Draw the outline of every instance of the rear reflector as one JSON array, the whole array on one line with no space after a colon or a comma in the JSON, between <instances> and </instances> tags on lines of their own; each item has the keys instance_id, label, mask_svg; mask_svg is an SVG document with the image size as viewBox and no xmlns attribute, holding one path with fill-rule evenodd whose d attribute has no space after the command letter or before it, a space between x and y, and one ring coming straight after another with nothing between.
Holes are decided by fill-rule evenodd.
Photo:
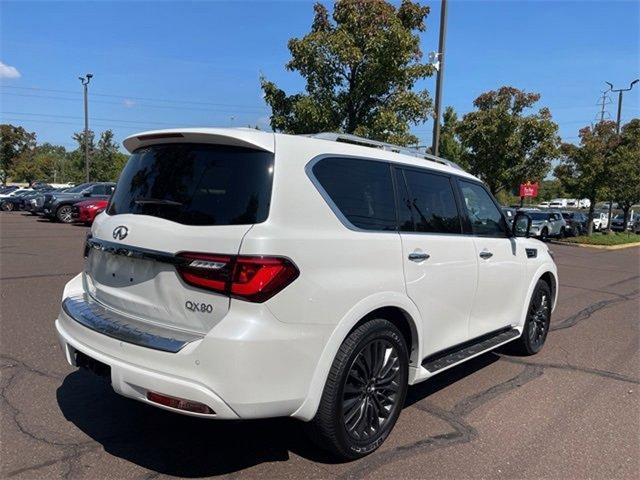
<instances>
[{"instance_id":1,"label":"rear reflector","mask_svg":"<svg viewBox=\"0 0 640 480\"><path fill-rule=\"evenodd\" d=\"M204 404L189 400L174 397L150 391L147 391L147 399L151 402L177 409L202 414L216 414L211 408Z\"/></svg>"},{"instance_id":2,"label":"rear reflector","mask_svg":"<svg viewBox=\"0 0 640 480\"><path fill-rule=\"evenodd\" d=\"M188 252L177 255L188 262L177 266L178 272L185 282L193 286L210 290L248 301L260 303L266 301L282 290L296 279L299 274L298 268L289 260L282 257L260 256L229 256Z\"/></svg>"}]
</instances>

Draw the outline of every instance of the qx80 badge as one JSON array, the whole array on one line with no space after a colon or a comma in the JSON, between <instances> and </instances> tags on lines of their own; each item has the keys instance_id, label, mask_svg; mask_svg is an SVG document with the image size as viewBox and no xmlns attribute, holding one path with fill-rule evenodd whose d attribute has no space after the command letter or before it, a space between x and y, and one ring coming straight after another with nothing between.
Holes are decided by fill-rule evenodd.
<instances>
[{"instance_id":1,"label":"qx80 badge","mask_svg":"<svg viewBox=\"0 0 640 480\"><path fill-rule=\"evenodd\" d=\"M128 228L125 226L121 225L121 226L116 227L113 231L112 235L114 239L118 240L122 240L127 237L128 233Z\"/></svg>"}]
</instances>

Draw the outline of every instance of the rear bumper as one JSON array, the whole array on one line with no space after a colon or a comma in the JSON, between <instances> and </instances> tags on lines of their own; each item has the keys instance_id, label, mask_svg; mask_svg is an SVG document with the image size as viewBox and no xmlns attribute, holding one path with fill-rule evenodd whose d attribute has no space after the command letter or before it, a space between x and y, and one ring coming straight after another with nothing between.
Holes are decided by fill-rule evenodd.
<instances>
[{"instance_id":1,"label":"rear bumper","mask_svg":"<svg viewBox=\"0 0 640 480\"><path fill-rule=\"evenodd\" d=\"M232 300L232 307L224 318L204 337L190 342L175 353L149 348L101 333L73 318L69 309L62 309L56 323L57 333L69 364L75 366L75 350L111 367L111 384L117 393L159 407L145 398L148 391L203 403L214 411L216 415L204 415L163 407L178 413L217 419L242 419L293 416L306 399L323 349L333 329L326 325L286 324L277 320L264 305ZM82 295L82 282L79 275L68 284L64 294L65 298Z\"/></svg>"}]
</instances>

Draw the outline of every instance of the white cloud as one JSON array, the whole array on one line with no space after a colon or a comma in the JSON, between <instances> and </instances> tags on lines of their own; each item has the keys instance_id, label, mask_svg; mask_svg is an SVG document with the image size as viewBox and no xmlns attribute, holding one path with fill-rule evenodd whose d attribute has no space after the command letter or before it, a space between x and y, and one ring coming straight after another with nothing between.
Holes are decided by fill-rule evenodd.
<instances>
[{"instance_id":1,"label":"white cloud","mask_svg":"<svg viewBox=\"0 0 640 480\"><path fill-rule=\"evenodd\" d=\"M0 61L0 78L9 78L9 79L22 77L20 73L15 67L11 66L5 64Z\"/></svg>"},{"instance_id":2,"label":"white cloud","mask_svg":"<svg viewBox=\"0 0 640 480\"><path fill-rule=\"evenodd\" d=\"M131 108L136 105L136 102L130 99L126 99L123 101L123 105L127 108Z\"/></svg>"}]
</instances>

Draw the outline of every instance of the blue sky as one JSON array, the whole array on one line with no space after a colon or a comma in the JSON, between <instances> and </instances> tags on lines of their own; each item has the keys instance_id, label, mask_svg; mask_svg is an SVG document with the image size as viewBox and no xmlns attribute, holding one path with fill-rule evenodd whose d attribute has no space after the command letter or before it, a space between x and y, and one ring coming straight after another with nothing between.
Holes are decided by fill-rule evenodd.
<instances>
[{"instance_id":1,"label":"blue sky","mask_svg":"<svg viewBox=\"0 0 640 480\"><path fill-rule=\"evenodd\" d=\"M258 81L261 73L290 93L303 89L301 77L283 68L289 57L287 39L307 33L313 14L311 2L106 2L1 2L0 24L0 121L21 125L37 133L39 139L73 148L72 133L83 129L82 91L78 76L87 72L95 74L90 86L90 124L96 132L112 127L118 141L133 133L144 130L177 126L245 126L249 124L268 128L269 111L262 99ZM640 1L463 1L450 0L443 104L452 105L462 114L472 109L472 101L480 93L506 84L543 94L540 105L550 107L564 141L577 141L577 130L593 121L599 109L596 103L606 80L623 87L640 75ZM439 1L422 1L431 7L426 30L421 36L424 54L437 49ZM640 88L636 87L624 99L623 120L640 116ZM430 143L432 121L413 128L424 144ZM435 76L420 84L434 93ZM616 98L607 109L615 119Z\"/></svg>"}]
</instances>

